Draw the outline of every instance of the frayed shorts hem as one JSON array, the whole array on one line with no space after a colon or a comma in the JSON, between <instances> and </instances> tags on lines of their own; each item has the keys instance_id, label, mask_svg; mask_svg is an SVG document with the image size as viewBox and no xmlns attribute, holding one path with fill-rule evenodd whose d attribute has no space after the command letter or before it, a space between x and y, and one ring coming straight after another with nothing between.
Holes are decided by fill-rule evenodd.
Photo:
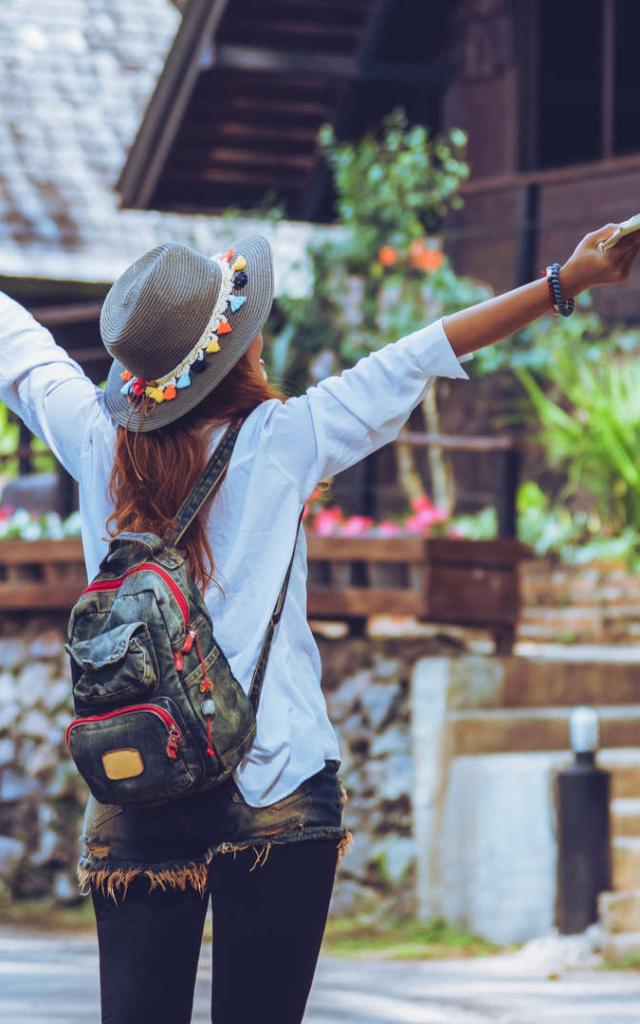
<instances>
[{"instance_id":1,"label":"frayed shorts hem","mask_svg":"<svg viewBox=\"0 0 640 1024\"><path fill-rule=\"evenodd\" d=\"M132 862L116 862L110 859L86 855L81 858L77 872L81 895L88 896L93 888L117 902L119 897L124 899L129 885L135 878L144 877L149 880L149 891L171 889L184 891L188 887L192 888L204 898L208 891L208 870L211 860L216 856L232 853L236 854L249 849L255 852L255 860L250 870L265 864L272 846L296 843L306 841L336 839L339 864L347 853L353 838L351 831L345 828L330 826L318 826L282 832L276 836L259 836L239 842L224 841L209 848L201 858L152 864L144 864Z\"/></svg>"}]
</instances>

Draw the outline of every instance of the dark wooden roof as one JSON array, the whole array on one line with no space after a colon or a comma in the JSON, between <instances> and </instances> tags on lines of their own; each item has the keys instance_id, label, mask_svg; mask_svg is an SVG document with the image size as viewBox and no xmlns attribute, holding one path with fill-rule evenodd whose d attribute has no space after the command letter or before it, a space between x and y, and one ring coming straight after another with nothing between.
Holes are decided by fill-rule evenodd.
<instances>
[{"instance_id":1,"label":"dark wooden roof","mask_svg":"<svg viewBox=\"0 0 640 1024\"><path fill-rule=\"evenodd\" d=\"M449 28L453 3L439 0L249 0L189 0L181 26L118 184L124 205L165 210L215 210L228 206L258 206L267 195L283 203L289 217L313 218L326 210L326 181L317 150L317 131L324 122L332 122L340 134L359 134L399 103L413 118L433 123L437 119L439 95L450 66Z\"/></svg>"}]
</instances>

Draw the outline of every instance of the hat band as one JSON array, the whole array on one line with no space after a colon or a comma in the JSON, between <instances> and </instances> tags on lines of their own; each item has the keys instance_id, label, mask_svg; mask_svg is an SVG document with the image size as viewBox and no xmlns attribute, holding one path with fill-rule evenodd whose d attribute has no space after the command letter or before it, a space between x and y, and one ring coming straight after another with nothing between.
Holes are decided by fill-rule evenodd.
<instances>
[{"instance_id":1,"label":"hat band","mask_svg":"<svg viewBox=\"0 0 640 1024\"><path fill-rule=\"evenodd\" d=\"M226 314L236 312L246 303L246 296L233 295L234 288L242 288L247 284L246 261L241 255L232 263L236 251L231 247L223 254L216 254L213 258L221 270L222 280L219 295L206 327L192 348L176 367L164 375L153 380L145 380L126 370L120 375L124 382L121 391L134 401L145 396L157 402L174 399L178 390L191 386L190 373L205 370L205 354L214 354L220 350L219 337L232 332L232 326Z\"/></svg>"}]
</instances>

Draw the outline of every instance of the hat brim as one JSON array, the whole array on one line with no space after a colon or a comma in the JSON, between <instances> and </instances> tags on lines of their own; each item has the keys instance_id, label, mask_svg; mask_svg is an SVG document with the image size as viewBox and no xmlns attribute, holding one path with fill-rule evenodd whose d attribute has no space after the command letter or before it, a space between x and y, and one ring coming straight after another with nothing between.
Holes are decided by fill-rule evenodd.
<instances>
[{"instance_id":1,"label":"hat brim","mask_svg":"<svg viewBox=\"0 0 640 1024\"><path fill-rule=\"evenodd\" d=\"M173 422L191 410L218 385L247 349L266 321L272 306L274 291L273 258L268 241L261 234L244 237L232 245L236 255L244 257L247 263L247 282L241 292L247 299L243 306L229 317L233 332L220 337L220 351L205 357L206 365L202 371L190 375L191 385L178 390L176 397L153 405L150 411L139 409L122 391L122 364L114 360L109 372L104 394L106 406L115 423L134 432L146 432L156 430Z\"/></svg>"}]
</instances>

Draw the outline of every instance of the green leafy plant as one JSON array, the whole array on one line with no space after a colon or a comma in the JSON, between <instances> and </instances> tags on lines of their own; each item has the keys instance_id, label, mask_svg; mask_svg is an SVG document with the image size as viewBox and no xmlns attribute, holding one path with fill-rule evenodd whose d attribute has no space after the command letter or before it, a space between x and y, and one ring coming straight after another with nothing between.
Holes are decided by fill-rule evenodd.
<instances>
[{"instance_id":1,"label":"green leafy plant","mask_svg":"<svg viewBox=\"0 0 640 1024\"><path fill-rule=\"evenodd\" d=\"M375 267L375 257L382 246L389 246L401 251L430 234L437 232L447 212L463 205L457 189L470 172L464 157L467 140L466 132L455 128L433 139L425 125L409 125L403 110L396 109L383 120L380 132L367 134L356 142L337 142L331 125L321 128L320 141L332 172L337 197L336 208L339 223L349 230L342 251L350 270L357 271L371 270L378 277L383 275Z\"/></svg>"},{"instance_id":2,"label":"green leafy plant","mask_svg":"<svg viewBox=\"0 0 640 1024\"><path fill-rule=\"evenodd\" d=\"M572 498L587 493L599 520L600 529L604 535L616 536L627 526L640 527L640 401L640 358L631 358L594 361L580 359L566 347L558 346L553 364L547 369L546 380L553 383L547 390L530 370L520 367L518 375L528 395L540 425L539 436L550 465L562 469L567 476L562 498Z\"/></svg>"},{"instance_id":3,"label":"green leafy plant","mask_svg":"<svg viewBox=\"0 0 640 1024\"><path fill-rule=\"evenodd\" d=\"M444 315L488 296L489 289L475 281L458 278L441 248L437 233L446 214L463 204L457 190L470 171L464 159L466 134L458 129L433 138L425 126L409 125L403 112L397 109L384 120L379 132L370 132L357 142L337 142L330 126L322 128L320 141L333 176L336 195L337 232L311 248L314 288L312 299L282 299L281 306L286 321L273 342L271 365L277 376L285 377L303 387L328 373L341 371L368 353ZM454 506L453 477L442 450L431 446L428 453L434 498L450 512ZM409 501L423 494L423 484L412 453L407 446L397 446L398 477ZM428 431L438 433L440 428L435 393L431 388L421 406Z\"/></svg>"}]
</instances>

